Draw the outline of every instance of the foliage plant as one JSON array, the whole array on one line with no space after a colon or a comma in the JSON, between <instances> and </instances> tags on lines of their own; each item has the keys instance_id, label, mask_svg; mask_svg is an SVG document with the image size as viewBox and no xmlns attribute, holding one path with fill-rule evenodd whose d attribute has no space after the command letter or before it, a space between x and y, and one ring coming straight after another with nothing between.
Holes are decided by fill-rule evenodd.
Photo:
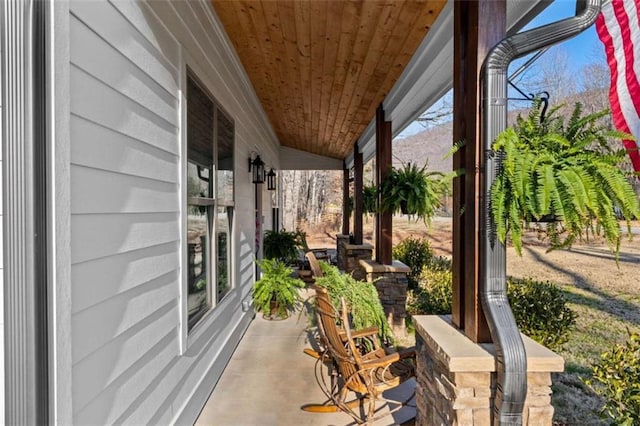
<instances>
[{"instance_id":1,"label":"foliage plant","mask_svg":"<svg viewBox=\"0 0 640 426\"><path fill-rule=\"evenodd\" d=\"M498 238L505 243L508 234L517 252L521 254L523 232L531 222L552 218L543 231L549 239L551 249L571 246L573 242L591 233L604 236L611 249L618 253L621 233L615 210L619 210L627 220L627 226L630 231L630 220L640 216L640 208L637 197L625 173L619 166L626 156L625 149L612 149L608 139L634 139L629 135L615 131L598 123L609 114L607 110L582 116L582 104L576 103L572 113L566 123L564 117L558 114L559 107L554 107L543 121L541 117L542 102L536 98L527 117L519 116L515 125L502 132L495 140L492 148L503 160L491 189L491 210Z\"/></svg>"},{"instance_id":2,"label":"foliage plant","mask_svg":"<svg viewBox=\"0 0 640 426\"><path fill-rule=\"evenodd\" d=\"M451 270L437 269L432 269L426 266L422 271L419 277L419 286L415 289L409 290L407 298L407 310L410 315L422 315L426 314L433 315L451 314L452 310L452 274Z\"/></svg>"},{"instance_id":3,"label":"foliage plant","mask_svg":"<svg viewBox=\"0 0 640 426\"><path fill-rule=\"evenodd\" d=\"M568 340L569 334L576 321L576 314L566 305L567 301L561 289L548 281L542 282L531 279L519 279L509 278L507 293L514 316L521 332L552 350L557 350Z\"/></svg>"},{"instance_id":4,"label":"foliage plant","mask_svg":"<svg viewBox=\"0 0 640 426\"><path fill-rule=\"evenodd\" d=\"M516 322L521 332L547 347L553 350L558 350L568 339L569 334L576 321L576 315L567 305L567 301L560 289L550 282L542 282L531 279L518 279L508 278L507 293ZM452 310L452 275L451 270L425 267L420 277L419 288L408 292L407 309L411 315L431 315L450 314Z\"/></svg>"},{"instance_id":5,"label":"foliage plant","mask_svg":"<svg viewBox=\"0 0 640 426\"><path fill-rule=\"evenodd\" d=\"M265 317L275 317L285 318L299 307L302 301L299 290L305 286L304 282L299 279L292 276L292 269L280 260L276 259L264 259L257 262L262 272L260 279L256 281L253 287L253 300L255 308L258 312L263 312Z\"/></svg>"},{"instance_id":6,"label":"foliage plant","mask_svg":"<svg viewBox=\"0 0 640 426\"><path fill-rule=\"evenodd\" d=\"M368 214L374 214L378 211L377 206L378 188L374 185L368 185L363 188L363 213Z\"/></svg>"},{"instance_id":7,"label":"foliage plant","mask_svg":"<svg viewBox=\"0 0 640 426\"><path fill-rule=\"evenodd\" d=\"M592 367L592 379L584 380L594 391L605 399L605 403L600 414L611 419L612 424L630 426L640 424L640 334L636 333L629 333L629 338L625 343L615 345L612 349L601 354L601 360Z\"/></svg>"},{"instance_id":8,"label":"foliage plant","mask_svg":"<svg viewBox=\"0 0 640 426\"><path fill-rule=\"evenodd\" d=\"M408 275L408 283L409 289L414 289L418 288L418 282L424 268L427 264L431 263L435 256L433 251L430 247L428 240L425 238L417 238L407 237L393 247L393 258L400 261L412 269Z\"/></svg>"},{"instance_id":9,"label":"foliage plant","mask_svg":"<svg viewBox=\"0 0 640 426\"><path fill-rule=\"evenodd\" d=\"M344 298L350 313L353 329L361 329L373 326L378 327L380 338L384 341L393 341L393 336L389 326L376 288L373 283L357 280L350 274L346 274L339 271L337 267L333 266L323 261L319 262L323 273L323 277L317 277L315 284L322 287L326 288L332 302L337 311L341 305L340 299Z\"/></svg>"},{"instance_id":10,"label":"foliage plant","mask_svg":"<svg viewBox=\"0 0 640 426\"><path fill-rule=\"evenodd\" d=\"M444 173L433 171L427 171L427 163L421 168L409 162L400 168L392 167L387 176L380 184L381 199L380 210L386 212L414 215L428 223L436 211L442 204L442 199L447 189Z\"/></svg>"},{"instance_id":11,"label":"foliage plant","mask_svg":"<svg viewBox=\"0 0 640 426\"><path fill-rule=\"evenodd\" d=\"M300 235L296 232L289 232L285 230L267 230L263 241L264 255L266 259L273 259L278 260L289 265L294 265L298 257L298 248L300 245Z\"/></svg>"}]
</instances>

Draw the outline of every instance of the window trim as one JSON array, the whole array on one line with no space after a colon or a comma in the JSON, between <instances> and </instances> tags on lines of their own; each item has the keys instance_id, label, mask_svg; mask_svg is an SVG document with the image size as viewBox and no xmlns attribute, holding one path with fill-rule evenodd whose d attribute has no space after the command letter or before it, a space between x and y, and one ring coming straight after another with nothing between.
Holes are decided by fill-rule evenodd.
<instances>
[{"instance_id":1,"label":"window trim","mask_svg":"<svg viewBox=\"0 0 640 426\"><path fill-rule=\"evenodd\" d=\"M210 83L200 77L208 75L198 66L196 61L181 47L180 52L180 97L179 101L180 129L179 135L180 151L180 232L180 298L180 355L186 353L191 345L201 338L231 302L238 290L236 283L236 213L229 224L230 228L228 246L229 257L228 272L230 288L221 301L217 301L217 264L217 249L216 245L217 231L217 207L233 207L235 212L235 201L237 188L236 145L236 124L234 118L219 102L210 89ZM187 191L188 173L187 106L187 90L188 78L192 78L208 96L214 104L214 173L216 181L214 183L214 199L195 197L188 197ZM188 207L189 203L210 206L214 213L211 229L211 282L210 291L212 299L211 308L207 310L196 324L189 330L188 323L188 270L187 223ZM217 142L218 118L219 113L223 113L233 126L233 165L234 181L232 193L233 201L224 201L218 200L217 182L218 164Z\"/></svg>"}]
</instances>

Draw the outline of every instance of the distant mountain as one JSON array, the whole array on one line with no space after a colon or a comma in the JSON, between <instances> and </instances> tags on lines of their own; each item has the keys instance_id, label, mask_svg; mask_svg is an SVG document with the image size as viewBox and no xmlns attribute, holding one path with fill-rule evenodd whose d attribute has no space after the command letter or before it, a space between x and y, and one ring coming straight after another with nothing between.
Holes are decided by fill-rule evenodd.
<instances>
[{"instance_id":1,"label":"distant mountain","mask_svg":"<svg viewBox=\"0 0 640 426\"><path fill-rule=\"evenodd\" d=\"M452 170L452 158L443 158L451 148L452 142L452 121L442 125L433 127L404 138L394 140L392 147L393 164L396 166L406 163L411 162L421 166L428 160L428 170L433 171L437 171L448 172Z\"/></svg>"}]
</instances>

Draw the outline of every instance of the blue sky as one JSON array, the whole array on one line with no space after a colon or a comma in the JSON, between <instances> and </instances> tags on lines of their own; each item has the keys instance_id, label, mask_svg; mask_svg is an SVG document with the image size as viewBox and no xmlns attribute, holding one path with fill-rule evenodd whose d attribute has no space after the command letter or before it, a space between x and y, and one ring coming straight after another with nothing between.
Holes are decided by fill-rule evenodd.
<instances>
[{"instance_id":1,"label":"blue sky","mask_svg":"<svg viewBox=\"0 0 640 426\"><path fill-rule=\"evenodd\" d=\"M585 65L595 62L600 62L605 63L605 57L603 48L598 38L595 30L595 26L592 26L575 37L558 44L548 51L545 55L550 54L553 49L562 49L568 57L570 66L574 67L577 71ZM533 28L563 19L575 16L575 0L555 0L524 29ZM414 122L401 133L398 137L405 137L425 129L418 123Z\"/></svg>"}]
</instances>

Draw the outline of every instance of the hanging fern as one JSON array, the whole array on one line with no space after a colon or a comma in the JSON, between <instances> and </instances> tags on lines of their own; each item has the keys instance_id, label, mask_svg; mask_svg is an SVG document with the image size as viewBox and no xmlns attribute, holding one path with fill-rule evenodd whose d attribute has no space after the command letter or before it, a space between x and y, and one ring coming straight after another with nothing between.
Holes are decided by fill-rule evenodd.
<instances>
[{"instance_id":1,"label":"hanging fern","mask_svg":"<svg viewBox=\"0 0 640 426\"><path fill-rule=\"evenodd\" d=\"M380 210L386 212L414 215L428 223L442 203L442 199L447 190L447 180L454 176L435 171L427 172L427 164L420 168L410 162L399 168L392 168L380 186L381 200Z\"/></svg>"},{"instance_id":2,"label":"hanging fern","mask_svg":"<svg viewBox=\"0 0 640 426\"><path fill-rule=\"evenodd\" d=\"M607 110L583 116L581 103L577 103L567 122L564 117L557 114L560 107L553 108L543 122L540 118L542 102L537 98L526 118L518 117L515 126L508 128L497 137L493 147L502 160L497 176L491 188L491 210L497 236L504 244L509 236L517 252L521 254L523 233L533 221L549 221L543 231L549 239L550 250L570 246L576 241L591 234L602 235L612 250L618 253L621 236L619 223L614 211L619 210L626 220L629 230L631 220L640 217L640 208L637 197L626 174L619 166L627 154L623 149L613 150L608 142L612 139L634 139L629 135L614 131L599 124L601 118L609 115Z\"/></svg>"},{"instance_id":3,"label":"hanging fern","mask_svg":"<svg viewBox=\"0 0 640 426\"><path fill-rule=\"evenodd\" d=\"M363 213L368 214L374 214L378 211L377 207L378 189L376 185L368 185L363 188Z\"/></svg>"}]
</instances>

